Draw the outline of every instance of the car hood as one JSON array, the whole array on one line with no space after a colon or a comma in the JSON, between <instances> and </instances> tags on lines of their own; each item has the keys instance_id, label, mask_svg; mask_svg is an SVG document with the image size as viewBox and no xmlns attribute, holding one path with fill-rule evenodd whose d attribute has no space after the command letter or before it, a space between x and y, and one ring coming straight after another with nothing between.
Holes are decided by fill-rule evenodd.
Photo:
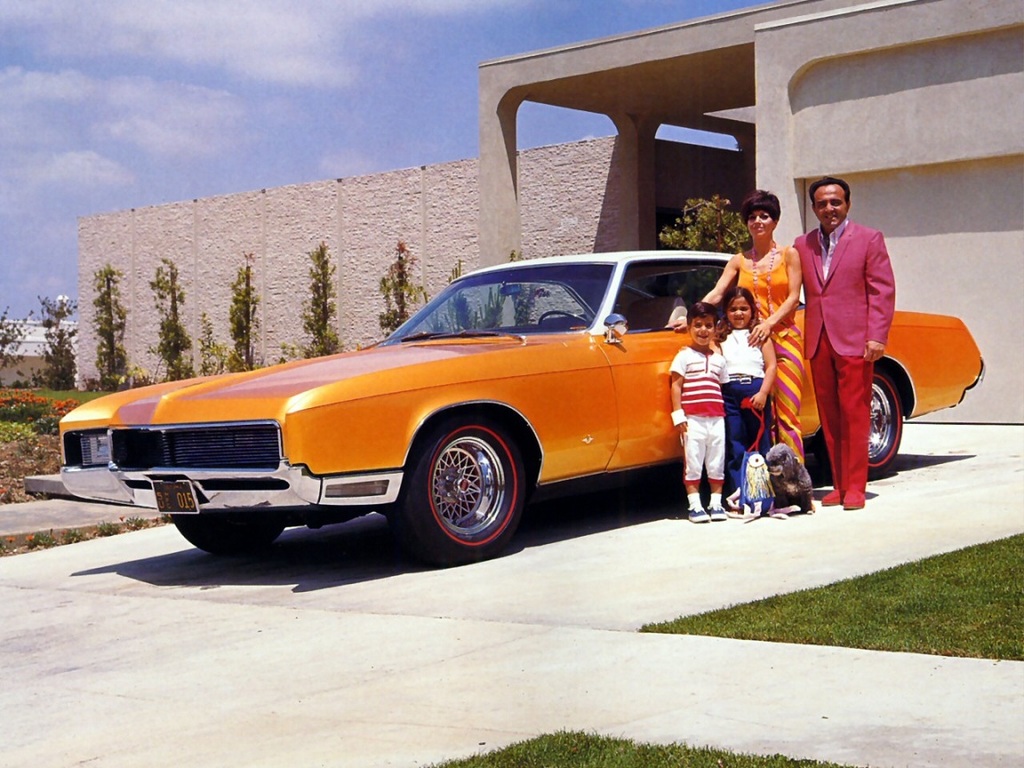
<instances>
[{"instance_id":1,"label":"car hood","mask_svg":"<svg viewBox=\"0 0 1024 768\"><path fill-rule=\"evenodd\" d=\"M485 379L496 371L509 372L505 364L480 365L480 357L502 356L532 348L565 343L565 337L526 340L512 337L424 342L384 346L326 357L287 363L250 372L167 383L120 392L91 401L68 414L61 423L63 429L97 426L133 426L271 419L283 421L289 413L341 401L405 391L416 388Z\"/></svg>"}]
</instances>

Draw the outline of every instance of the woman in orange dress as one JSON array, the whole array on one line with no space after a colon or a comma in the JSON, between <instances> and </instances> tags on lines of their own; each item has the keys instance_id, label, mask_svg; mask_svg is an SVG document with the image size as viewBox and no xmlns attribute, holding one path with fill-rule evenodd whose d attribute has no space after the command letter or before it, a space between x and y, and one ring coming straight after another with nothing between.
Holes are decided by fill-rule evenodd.
<instances>
[{"instance_id":1,"label":"woman in orange dress","mask_svg":"<svg viewBox=\"0 0 1024 768\"><path fill-rule=\"evenodd\" d=\"M742 202L741 213L752 239L752 249L734 255L727 264L716 286L703 299L719 305L726 290L734 284L748 288L755 298L759 320L750 333L750 345L758 345L771 337L777 358L777 375L772 391L775 414L775 441L789 445L800 459L805 460L799 414L804 375L803 336L795 318L802 282L800 257L792 245L779 249L773 238L781 210L778 199L773 193L755 189Z\"/></svg>"}]
</instances>

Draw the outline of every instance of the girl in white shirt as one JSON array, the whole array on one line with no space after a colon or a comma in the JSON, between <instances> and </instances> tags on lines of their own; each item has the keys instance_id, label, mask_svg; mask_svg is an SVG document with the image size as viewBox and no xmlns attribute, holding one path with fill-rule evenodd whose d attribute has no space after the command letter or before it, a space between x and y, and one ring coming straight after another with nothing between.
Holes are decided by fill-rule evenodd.
<instances>
[{"instance_id":1,"label":"girl in white shirt","mask_svg":"<svg viewBox=\"0 0 1024 768\"><path fill-rule=\"evenodd\" d=\"M721 386L725 408L726 445L727 449L726 474L732 492L728 501L733 502L738 495L744 452L754 449L763 455L769 450L772 417L769 394L776 378L776 357L773 344L767 339L760 345L750 346L750 331L757 324L756 305L752 294L746 287L732 286L723 296L725 321L723 329L725 334L720 343L721 353L725 359L729 381Z\"/></svg>"}]
</instances>

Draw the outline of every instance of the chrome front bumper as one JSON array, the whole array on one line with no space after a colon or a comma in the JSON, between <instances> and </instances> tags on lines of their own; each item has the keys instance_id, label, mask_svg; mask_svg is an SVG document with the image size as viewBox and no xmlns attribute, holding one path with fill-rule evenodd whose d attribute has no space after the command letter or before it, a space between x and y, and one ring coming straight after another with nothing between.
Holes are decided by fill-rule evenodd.
<instances>
[{"instance_id":1,"label":"chrome front bumper","mask_svg":"<svg viewBox=\"0 0 1024 768\"><path fill-rule=\"evenodd\" d=\"M185 469L177 467L125 471L114 466L66 467L61 468L61 478L66 489L76 496L88 499L129 504L147 508L157 508L152 480L188 479L194 486L200 510L239 510L249 508L297 508L315 506L378 506L392 503L397 500L403 477L401 470L321 477L313 475L303 467L294 467L283 462L276 470L235 470Z\"/></svg>"}]
</instances>

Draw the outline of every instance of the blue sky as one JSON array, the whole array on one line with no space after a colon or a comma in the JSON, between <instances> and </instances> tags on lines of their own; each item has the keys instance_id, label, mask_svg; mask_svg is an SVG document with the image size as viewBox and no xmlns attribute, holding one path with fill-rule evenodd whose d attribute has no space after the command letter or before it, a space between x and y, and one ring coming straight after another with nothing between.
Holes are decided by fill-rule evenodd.
<instances>
[{"instance_id":1,"label":"blue sky","mask_svg":"<svg viewBox=\"0 0 1024 768\"><path fill-rule=\"evenodd\" d=\"M19 318L40 307L37 297L77 296L77 218L91 214L263 188L471 158L478 156L477 65L483 61L543 48L639 30L759 4L743 0L624 0L600 2L564 0L335 0L0 0L0 308ZM520 149L614 133L607 118L525 104L519 116Z\"/></svg>"}]
</instances>

